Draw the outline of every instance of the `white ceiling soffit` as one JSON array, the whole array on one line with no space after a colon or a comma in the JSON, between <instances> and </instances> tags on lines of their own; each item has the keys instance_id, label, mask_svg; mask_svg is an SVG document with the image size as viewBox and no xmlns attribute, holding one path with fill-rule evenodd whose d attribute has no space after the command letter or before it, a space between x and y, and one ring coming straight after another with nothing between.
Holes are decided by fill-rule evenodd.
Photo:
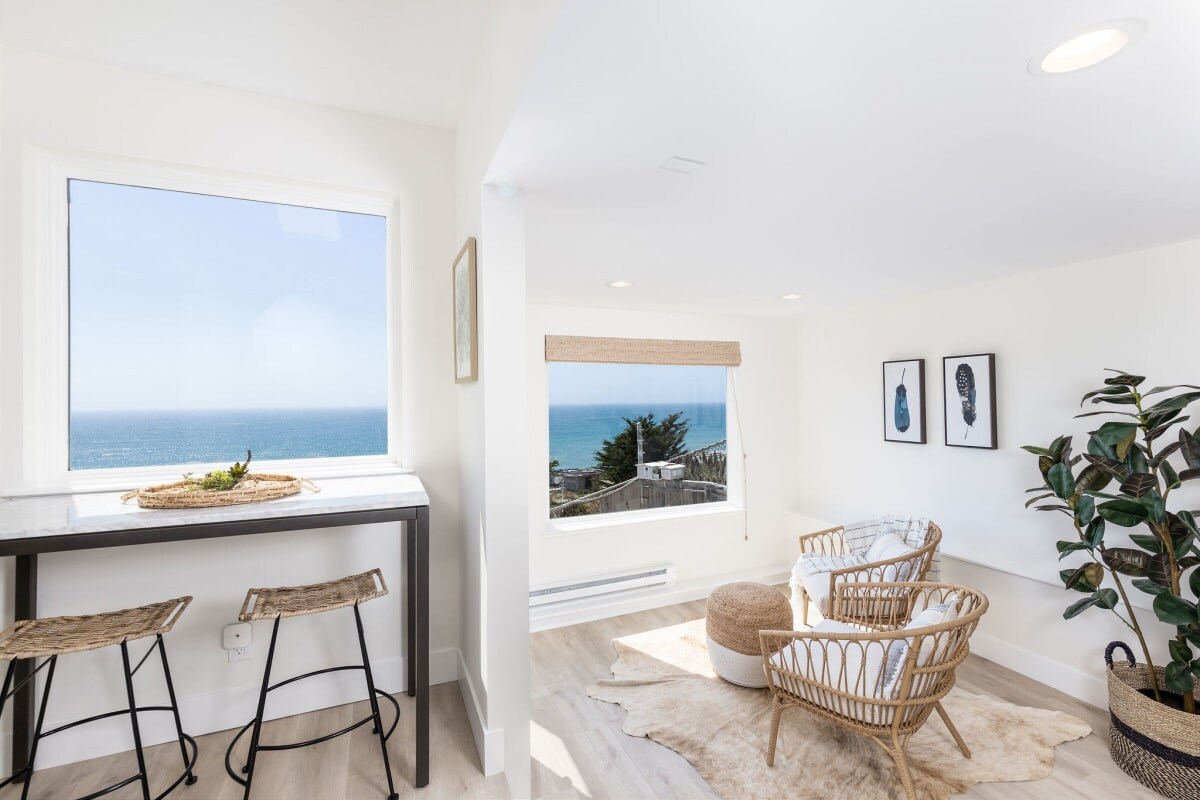
<instances>
[{"instance_id":1,"label":"white ceiling soffit","mask_svg":"<svg viewBox=\"0 0 1200 800\"><path fill-rule=\"evenodd\" d=\"M486 18L486 0L212 0L184 2L159 0L0 0L0 43L323 105L445 127L456 125Z\"/></svg>"},{"instance_id":2,"label":"white ceiling soffit","mask_svg":"<svg viewBox=\"0 0 1200 800\"><path fill-rule=\"evenodd\" d=\"M544 303L781 315L871 298L886 298L1200 237L1200 2L1019 0L894 2L830 2L690 0L566 0L553 37L493 164L492 176L526 190L530 300ZM1069 37L1136 13L1146 31L1127 51L1079 73L1031 76L1027 62ZM672 156L704 163L690 175L659 168ZM617 293L605 285L616 277L636 285ZM804 292L802 301L783 302L781 294Z\"/></svg>"}]
</instances>

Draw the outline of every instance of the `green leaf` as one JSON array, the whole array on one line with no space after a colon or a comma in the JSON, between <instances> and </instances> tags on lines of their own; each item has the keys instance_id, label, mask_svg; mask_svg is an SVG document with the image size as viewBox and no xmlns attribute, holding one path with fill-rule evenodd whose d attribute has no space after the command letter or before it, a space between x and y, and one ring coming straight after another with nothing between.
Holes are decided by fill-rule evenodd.
<instances>
[{"instance_id":1,"label":"green leaf","mask_svg":"<svg viewBox=\"0 0 1200 800\"><path fill-rule=\"evenodd\" d=\"M1106 368L1106 370L1117 374L1104 380L1105 385L1112 386L1131 386L1135 387L1141 384L1145 380L1144 376L1135 375L1111 368Z\"/></svg>"},{"instance_id":2,"label":"green leaf","mask_svg":"<svg viewBox=\"0 0 1200 800\"><path fill-rule=\"evenodd\" d=\"M1154 475L1142 472L1132 474L1122 481L1120 487L1120 491L1125 494L1140 498L1141 497L1157 487L1157 482Z\"/></svg>"},{"instance_id":3,"label":"green leaf","mask_svg":"<svg viewBox=\"0 0 1200 800\"><path fill-rule=\"evenodd\" d=\"M1179 628L1178 631L1196 647L1200 648L1200 629L1194 626L1187 628Z\"/></svg>"},{"instance_id":4,"label":"green leaf","mask_svg":"<svg viewBox=\"0 0 1200 800\"><path fill-rule=\"evenodd\" d=\"M1200 478L1200 468L1189 468L1178 474L1178 477L1181 482Z\"/></svg>"},{"instance_id":5,"label":"green leaf","mask_svg":"<svg viewBox=\"0 0 1200 800\"><path fill-rule=\"evenodd\" d=\"M1191 419L1190 415L1178 418L1164 424L1159 424L1146 433L1146 440L1152 442L1168 432L1173 427Z\"/></svg>"},{"instance_id":6,"label":"green leaf","mask_svg":"<svg viewBox=\"0 0 1200 800\"><path fill-rule=\"evenodd\" d=\"M1094 596L1096 599L1096 604L1100 607L1107 609L1113 609L1118 604L1119 600L1117 592L1113 589L1105 588L1097 591Z\"/></svg>"},{"instance_id":7,"label":"green leaf","mask_svg":"<svg viewBox=\"0 0 1200 800\"><path fill-rule=\"evenodd\" d=\"M1145 473L1151 471L1146 457L1141 447L1135 444L1129 451L1125 461L1130 473Z\"/></svg>"},{"instance_id":8,"label":"green leaf","mask_svg":"<svg viewBox=\"0 0 1200 800\"><path fill-rule=\"evenodd\" d=\"M1130 534L1129 536L1132 541L1140 547L1153 553L1161 553L1163 548L1160 540L1155 535L1139 534Z\"/></svg>"},{"instance_id":9,"label":"green leaf","mask_svg":"<svg viewBox=\"0 0 1200 800\"><path fill-rule=\"evenodd\" d=\"M1169 653L1172 661L1177 662L1183 665L1188 665L1192 659L1191 650L1187 643L1178 639L1173 639L1168 642Z\"/></svg>"},{"instance_id":10,"label":"green leaf","mask_svg":"<svg viewBox=\"0 0 1200 800\"><path fill-rule=\"evenodd\" d=\"M1113 460L1120 463L1116 456L1115 450L1109 445L1100 440L1094 436L1090 436L1087 446L1087 452L1092 455Z\"/></svg>"},{"instance_id":11,"label":"green leaf","mask_svg":"<svg viewBox=\"0 0 1200 800\"><path fill-rule=\"evenodd\" d=\"M1080 404L1082 406L1090 399L1094 397L1127 396L1131 394L1129 389L1125 387L1119 387L1110 386L1105 388L1087 392L1081 399ZM1095 402L1099 402L1102 400L1096 400Z\"/></svg>"},{"instance_id":12,"label":"green leaf","mask_svg":"<svg viewBox=\"0 0 1200 800\"><path fill-rule=\"evenodd\" d=\"M1180 597L1169 593L1163 593L1156 596L1153 602L1153 610L1160 621L1172 625L1187 625L1197 622L1197 611L1195 605Z\"/></svg>"},{"instance_id":13,"label":"green leaf","mask_svg":"<svg viewBox=\"0 0 1200 800\"><path fill-rule=\"evenodd\" d=\"M1189 668L1176 662L1167 663L1164 673L1165 678L1164 684L1167 689L1178 694L1188 693L1194 691L1194 686Z\"/></svg>"},{"instance_id":14,"label":"green leaf","mask_svg":"<svg viewBox=\"0 0 1200 800\"><path fill-rule=\"evenodd\" d=\"M1152 557L1144 551L1130 548L1107 548L1102 555L1104 562L1115 571L1121 574L1139 578L1147 575L1150 568Z\"/></svg>"},{"instance_id":15,"label":"green leaf","mask_svg":"<svg viewBox=\"0 0 1200 800\"><path fill-rule=\"evenodd\" d=\"M1032 504L1048 498L1056 496L1052 493L1046 493L1039 496L1029 499L1025 504L1025 508L1029 508Z\"/></svg>"},{"instance_id":16,"label":"green leaf","mask_svg":"<svg viewBox=\"0 0 1200 800\"><path fill-rule=\"evenodd\" d=\"M1164 400L1146 409L1145 414L1148 416L1158 416L1170 411L1179 411L1185 408L1200 397L1200 391L1189 391Z\"/></svg>"},{"instance_id":17,"label":"green leaf","mask_svg":"<svg viewBox=\"0 0 1200 800\"><path fill-rule=\"evenodd\" d=\"M1200 570L1194 570L1191 574L1189 580L1189 585L1192 591L1196 596L1200 597Z\"/></svg>"},{"instance_id":18,"label":"green leaf","mask_svg":"<svg viewBox=\"0 0 1200 800\"><path fill-rule=\"evenodd\" d=\"M1063 614L1064 619L1071 619L1078 615L1088 608L1097 603L1096 595L1091 595L1078 601L1066 609Z\"/></svg>"},{"instance_id":19,"label":"green leaf","mask_svg":"<svg viewBox=\"0 0 1200 800\"><path fill-rule=\"evenodd\" d=\"M1149 513L1145 506L1135 501L1120 499L1115 499L1100 504L1097 508L1097 512L1103 519L1123 527L1133 527L1139 525L1148 517Z\"/></svg>"},{"instance_id":20,"label":"green leaf","mask_svg":"<svg viewBox=\"0 0 1200 800\"><path fill-rule=\"evenodd\" d=\"M1083 458L1093 466L1111 476L1123 479L1129 474L1127 467L1121 462L1113 458L1109 458L1105 456L1098 456L1091 453L1083 454Z\"/></svg>"},{"instance_id":21,"label":"green leaf","mask_svg":"<svg viewBox=\"0 0 1200 800\"><path fill-rule=\"evenodd\" d=\"M1183 388L1195 389L1200 390L1200 386L1190 385L1169 385L1167 386L1158 386L1153 388L1148 391L1143 393L1143 397L1147 397L1167 391Z\"/></svg>"},{"instance_id":22,"label":"green leaf","mask_svg":"<svg viewBox=\"0 0 1200 800\"><path fill-rule=\"evenodd\" d=\"M1103 568L1100 564L1093 562L1073 569L1060 570L1060 576L1066 588L1081 592L1094 593L1103 577ZM1091 576L1096 577L1096 582L1092 582Z\"/></svg>"},{"instance_id":23,"label":"green leaf","mask_svg":"<svg viewBox=\"0 0 1200 800\"><path fill-rule=\"evenodd\" d=\"M1075 489L1075 482L1071 470L1066 464L1059 463L1052 466L1047 475L1047 480L1056 495L1061 499L1066 500L1073 496Z\"/></svg>"},{"instance_id":24,"label":"green leaf","mask_svg":"<svg viewBox=\"0 0 1200 800\"><path fill-rule=\"evenodd\" d=\"M1076 480L1075 494L1079 495L1084 493L1102 490L1111 482L1113 475L1093 464L1089 464L1080 473Z\"/></svg>"},{"instance_id":25,"label":"green leaf","mask_svg":"<svg viewBox=\"0 0 1200 800\"><path fill-rule=\"evenodd\" d=\"M1095 516L1095 498L1084 494L1077 499L1074 510L1075 517L1080 526L1089 526Z\"/></svg>"},{"instance_id":26,"label":"green leaf","mask_svg":"<svg viewBox=\"0 0 1200 800\"><path fill-rule=\"evenodd\" d=\"M1117 460L1124 461L1136 438L1139 429L1137 424L1120 422L1107 422L1091 435L1112 447Z\"/></svg>"},{"instance_id":27,"label":"green leaf","mask_svg":"<svg viewBox=\"0 0 1200 800\"><path fill-rule=\"evenodd\" d=\"M1156 469L1171 455L1181 448L1181 443L1178 440L1164 447L1154 458L1150 464Z\"/></svg>"},{"instance_id":28,"label":"green leaf","mask_svg":"<svg viewBox=\"0 0 1200 800\"><path fill-rule=\"evenodd\" d=\"M1150 580L1143 578L1136 578L1131 581L1132 585L1144 592L1153 595L1161 594L1170 591L1169 587L1160 585Z\"/></svg>"},{"instance_id":29,"label":"green leaf","mask_svg":"<svg viewBox=\"0 0 1200 800\"><path fill-rule=\"evenodd\" d=\"M1193 513L1185 510L1182 510L1174 514L1174 519L1188 531L1194 535L1200 536L1200 523L1197 523Z\"/></svg>"},{"instance_id":30,"label":"green leaf","mask_svg":"<svg viewBox=\"0 0 1200 800\"><path fill-rule=\"evenodd\" d=\"M1022 446L1021 449L1036 455L1048 457L1052 457L1050 449L1033 446Z\"/></svg>"},{"instance_id":31,"label":"green leaf","mask_svg":"<svg viewBox=\"0 0 1200 800\"><path fill-rule=\"evenodd\" d=\"M1154 525L1160 525L1167 520L1164 500L1155 488L1138 500L1146 508L1148 513L1148 518Z\"/></svg>"},{"instance_id":32,"label":"green leaf","mask_svg":"<svg viewBox=\"0 0 1200 800\"><path fill-rule=\"evenodd\" d=\"M1189 468L1200 468L1200 441L1194 436L1185 430L1181 430L1179 436L1179 442L1180 446Z\"/></svg>"},{"instance_id":33,"label":"green leaf","mask_svg":"<svg viewBox=\"0 0 1200 800\"><path fill-rule=\"evenodd\" d=\"M1084 532L1084 540L1093 548L1098 547L1103 540L1105 531L1105 523L1103 519L1099 518L1094 518L1088 525Z\"/></svg>"},{"instance_id":34,"label":"green leaf","mask_svg":"<svg viewBox=\"0 0 1200 800\"><path fill-rule=\"evenodd\" d=\"M1059 541L1055 544L1060 555L1059 560L1073 552L1081 550L1085 550L1089 547L1085 543L1079 542Z\"/></svg>"},{"instance_id":35,"label":"green leaf","mask_svg":"<svg viewBox=\"0 0 1200 800\"><path fill-rule=\"evenodd\" d=\"M1173 466L1168 462L1162 462L1160 469L1165 481L1166 489L1169 491L1180 487L1182 483Z\"/></svg>"}]
</instances>

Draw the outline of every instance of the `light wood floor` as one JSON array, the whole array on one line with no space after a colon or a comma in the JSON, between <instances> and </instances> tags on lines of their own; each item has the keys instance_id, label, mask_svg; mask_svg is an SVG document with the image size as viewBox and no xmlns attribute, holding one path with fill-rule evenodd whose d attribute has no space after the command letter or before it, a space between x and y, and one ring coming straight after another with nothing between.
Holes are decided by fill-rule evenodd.
<instances>
[{"instance_id":1,"label":"light wood floor","mask_svg":"<svg viewBox=\"0 0 1200 800\"><path fill-rule=\"evenodd\" d=\"M406 695L397 695L402 719L388 744L397 793L404 799L465 798L469 800L507 800L510 796L504 776L484 777L458 686L453 683L431 686L431 785L419 791L413 787L413 735L415 702ZM252 794L254 800L384 800L387 793L380 752L368 725L344 736L310 748L260 754ZM64 800L79 797L137 772L135 757L131 752L43 770L34 773L30 800ZM198 783L177 788L167 800L241 800L243 789L226 775L223 762L225 751L236 730L199 736ZM274 721L264 725L263 742L301 741L337 730L371 713L366 701ZM152 792L158 792L178 774L180 763L178 746L174 742L146 749ZM129 785L105 798L141 800L140 788ZM20 787L10 786L0 792L0 800L20 798ZM248 735L243 738L235 764L242 765ZM390 710L385 703L385 720Z\"/></svg>"},{"instance_id":2,"label":"light wood floor","mask_svg":"<svg viewBox=\"0 0 1200 800\"><path fill-rule=\"evenodd\" d=\"M607 677L616 658L611 639L705 617L704 602L699 601L535 634L532 638L532 707L533 795L547 798L572 787L581 795L595 800L648 798L697 800L717 797L686 759L648 739L629 737L619 730L626 712L618 706L586 698L583 689L599 677ZM961 797L987 800L991 798L1021 798L1025 800L1128 800L1159 797L1125 775L1112 763L1107 750L1107 713L973 654L958 670L958 685L971 692L995 696L1018 704L1065 711L1086 721L1095 732L1087 738L1058 747L1053 775L1039 782L978 784Z\"/></svg>"},{"instance_id":3,"label":"light wood floor","mask_svg":"<svg viewBox=\"0 0 1200 800\"><path fill-rule=\"evenodd\" d=\"M542 800L632 800L639 798L702 800L717 797L685 759L648 739L628 737L619 730L625 714L622 708L585 697L584 688L608 672L616 658L611 639L703 617L705 605L700 601L534 634L531 655L533 796ZM1036 783L980 784L963 797L1041 800L1132 800L1158 797L1124 775L1108 758L1106 713L974 655L959 669L958 682L965 689L1022 704L1066 711L1087 721L1096 732L1085 739L1059 746L1053 775ZM399 695L402 718L389 750L400 798L506 800L510 796L503 776L484 778L457 685L445 684L431 688L431 786L419 791L412 788L412 750L413 700ZM262 755L253 797L265 800L383 800L385 789L378 751L366 727L312 749ZM136 771L132 752L36 772L31 797L44 800L78 797ZM241 788L225 775L222 760L233 730L200 737L199 783L173 792L171 800L233 800L241 797ZM335 730L368 713L364 702L271 722L264 729L265 741L298 740ZM178 768L178 750L173 743L148 749L148 769L160 780ZM19 786L0 791L0 800L19 798ZM139 798L133 786L108 797Z\"/></svg>"}]
</instances>

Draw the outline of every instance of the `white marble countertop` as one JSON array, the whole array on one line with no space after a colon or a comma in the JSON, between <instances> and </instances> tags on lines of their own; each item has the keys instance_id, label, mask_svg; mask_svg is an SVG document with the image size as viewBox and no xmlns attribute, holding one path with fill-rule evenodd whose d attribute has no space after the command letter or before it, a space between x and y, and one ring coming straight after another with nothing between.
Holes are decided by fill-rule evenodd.
<instances>
[{"instance_id":1,"label":"white marble countertop","mask_svg":"<svg viewBox=\"0 0 1200 800\"><path fill-rule=\"evenodd\" d=\"M419 478L411 474L328 479L317 482L321 492L304 491L298 495L265 502L211 508L158 510L138 508L135 499L123 505L120 492L22 497L0 501L0 540L131 530L190 525L397 508L427 506L429 499Z\"/></svg>"}]
</instances>

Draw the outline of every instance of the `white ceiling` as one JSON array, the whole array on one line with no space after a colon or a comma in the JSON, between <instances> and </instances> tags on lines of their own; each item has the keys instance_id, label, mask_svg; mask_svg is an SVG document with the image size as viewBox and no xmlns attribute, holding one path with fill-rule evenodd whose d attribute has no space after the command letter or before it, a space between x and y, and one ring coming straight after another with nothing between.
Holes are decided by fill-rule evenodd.
<instances>
[{"instance_id":1,"label":"white ceiling","mask_svg":"<svg viewBox=\"0 0 1200 800\"><path fill-rule=\"evenodd\" d=\"M534 302L757 314L791 314L866 298L886 298L1200 237L1200 3L1183 0L974 0L875 1L565 0L559 23L496 160L492 177L522 186L528 202L528 293ZM1144 20L1147 33L1127 51L1091 69L1064 76L1032 76L1025 67L1032 57L1100 22L1127 17ZM657 169L671 155L704 161L708 165L690 176ZM633 279L635 288L617 291L605 287L611 279ZM777 298L786 292L804 292L807 299L789 304Z\"/></svg>"},{"instance_id":2,"label":"white ceiling","mask_svg":"<svg viewBox=\"0 0 1200 800\"><path fill-rule=\"evenodd\" d=\"M0 43L383 116L447 127L455 126L473 65L473 53L484 29L486 0L34 0L0 0Z\"/></svg>"}]
</instances>

